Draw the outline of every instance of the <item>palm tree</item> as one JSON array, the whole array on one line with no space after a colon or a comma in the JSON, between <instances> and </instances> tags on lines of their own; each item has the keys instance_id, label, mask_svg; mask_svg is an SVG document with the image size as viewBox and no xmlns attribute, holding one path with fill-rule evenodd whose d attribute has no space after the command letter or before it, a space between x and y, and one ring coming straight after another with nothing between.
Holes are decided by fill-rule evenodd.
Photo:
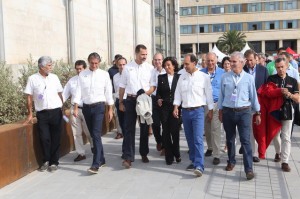
<instances>
[{"instance_id":1,"label":"palm tree","mask_svg":"<svg viewBox=\"0 0 300 199\"><path fill-rule=\"evenodd\" d=\"M241 51L245 45L246 43L246 37L245 33L235 30L229 30L231 31L224 32L222 36L218 38L218 40L216 44L217 46L222 52L230 54L231 53L235 51Z\"/></svg>"}]
</instances>

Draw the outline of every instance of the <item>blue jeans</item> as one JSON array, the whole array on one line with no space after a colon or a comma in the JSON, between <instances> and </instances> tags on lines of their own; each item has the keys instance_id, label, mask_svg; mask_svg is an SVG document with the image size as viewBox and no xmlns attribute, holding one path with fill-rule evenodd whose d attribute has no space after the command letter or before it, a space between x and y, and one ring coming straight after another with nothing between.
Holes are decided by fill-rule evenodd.
<instances>
[{"instance_id":1,"label":"blue jeans","mask_svg":"<svg viewBox=\"0 0 300 199\"><path fill-rule=\"evenodd\" d=\"M204 169L204 147L203 143L204 123L204 109L205 108L201 107L200 108L193 110L182 109L182 117L184 128L185 133L189 149L189 158L192 162L193 163L195 168L200 169L203 173Z\"/></svg>"},{"instance_id":2,"label":"blue jeans","mask_svg":"<svg viewBox=\"0 0 300 199\"><path fill-rule=\"evenodd\" d=\"M235 165L236 164L235 153L236 149L235 148L236 128L237 126L243 151L243 155L244 171L246 172L253 171L253 160L251 144L250 139L250 134L251 116L252 118L251 110L250 108L242 110L237 112L229 108L223 107L222 115L223 121L224 129L226 133L227 146L228 150L228 163L234 164Z\"/></svg>"},{"instance_id":3,"label":"blue jeans","mask_svg":"<svg viewBox=\"0 0 300 199\"><path fill-rule=\"evenodd\" d=\"M93 141L94 150L92 167L99 168L100 165L105 163L103 148L101 137L102 129L102 124L105 111L105 103L101 103L91 107L87 105L83 104L83 106L82 111L88 128Z\"/></svg>"}]
</instances>

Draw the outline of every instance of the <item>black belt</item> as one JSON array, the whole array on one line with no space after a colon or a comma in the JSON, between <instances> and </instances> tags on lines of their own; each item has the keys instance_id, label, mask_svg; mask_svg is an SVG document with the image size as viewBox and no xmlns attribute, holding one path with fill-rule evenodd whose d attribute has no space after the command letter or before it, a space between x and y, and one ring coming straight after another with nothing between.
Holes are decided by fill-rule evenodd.
<instances>
[{"instance_id":1,"label":"black belt","mask_svg":"<svg viewBox=\"0 0 300 199\"><path fill-rule=\"evenodd\" d=\"M76 108L82 109L84 107L79 106ZM73 103L72 106L75 106Z\"/></svg>"},{"instance_id":2,"label":"black belt","mask_svg":"<svg viewBox=\"0 0 300 199\"><path fill-rule=\"evenodd\" d=\"M135 95L127 94L127 98L136 99L137 97L137 95Z\"/></svg>"},{"instance_id":3,"label":"black belt","mask_svg":"<svg viewBox=\"0 0 300 199\"><path fill-rule=\"evenodd\" d=\"M198 106L196 107L192 107L182 108L185 110L190 111L198 109L202 107L205 107L203 106Z\"/></svg>"},{"instance_id":4,"label":"black belt","mask_svg":"<svg viewBox=\"0 0 300 199\"><path fill-rule=\"evenodd\" d=\"M239 112L250 108L250 106L243 106L245 107L233 108L227 107L223 107L223 109L228 109L235 112Z\"/></svg>"},{"instance_id":5,"label":"black belt","mask_svg":"<svg viewBox=\"0 0 300 199\"><path fill-rule=\"evenodd\" d=\"M95 102L97 103L87 104L83 103L83 107L86 107L84 106L89 107L94 107L98 105L105 104L105 102Z\"/></svg>"},{"instance_id":6,"label":"black belt","mask_svg":"<svg viewBox=\"0 0 300 199\"><path fill-rule=\"evenodd\" d=\"M53 111L58 109L62 109L60 108L56 108L54 109L44 109L40 111L36 111L39 113L48 112L49 111Z\"/></svg>"}]
</instances>

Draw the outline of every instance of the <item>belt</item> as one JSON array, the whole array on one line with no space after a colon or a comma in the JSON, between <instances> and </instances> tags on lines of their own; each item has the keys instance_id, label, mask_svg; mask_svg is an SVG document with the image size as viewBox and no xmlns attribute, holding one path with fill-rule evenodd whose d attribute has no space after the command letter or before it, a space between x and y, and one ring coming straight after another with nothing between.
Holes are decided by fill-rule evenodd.
<instances>
[{"instance_id":1,"label":"belt","mask_svg":"<svg viewBox=\"0 0 300 199\"><path fill-rule=\"evenodd\" d=\"M84 107L79 106L76 108L82 109ZM74 104L71 105L74 106Z\"/></svg>"},{"instance_id":2,"label":"belt","mask_svg":"<svg viewBox=\"0 0 300 199\"><path fill-rule=\"evenodd\" d=\"M250 108L250 106L243 106L245 107L233 108L228 107L224 107L222 108L228 109L235 112L239 112Z\"/></svg>"},{"instance_id":3,"label":"belt","mask_svg":"<svg viewBox=\"0 0 300 199\"><path fill-rule=\"evenodd\" d=\"M133 99L137 98L137 95L135 95L127 94L127 98L135 98Z\"/></svg>"},{"instance_id":4,"label":"belt","mask_svg":"<svg viewBox=\"0 0 300 199\"><path fill-rule=\"evenodd\" d=\"M190 111L195 110L200 108L205 106L196 106L198 107L193 107L181 108L188 111Z\"/></svg>"},{"instance_id":5,"label":"belt","mask_svg":"<svg viewBox=\"0 0 300 199\"><path fill-rule=\"evenodd\" d=\"M94 107L98 105L105 104L105 102L95 102L97 103L87 104L86 105L84 102L83 107L87 106L85 107Z\"/></svg>"},{"instance_id":6,"label":"belt","mask_svg":"<svg viewBox=\"0 0 300 199\"><path fill-rule=\"evenodd\" d=\"M41 113L55 110L60 109L62 108L56 108L54 109L44 109L40 111L36 111L39 113Z\"/></svg>"}]
</instances>

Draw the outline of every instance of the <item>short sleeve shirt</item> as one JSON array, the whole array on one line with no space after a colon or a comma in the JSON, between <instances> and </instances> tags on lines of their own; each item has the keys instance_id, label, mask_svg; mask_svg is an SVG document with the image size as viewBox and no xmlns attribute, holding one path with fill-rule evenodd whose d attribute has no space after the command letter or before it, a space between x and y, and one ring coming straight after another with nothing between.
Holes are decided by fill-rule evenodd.
<instances>
[{"instance_id":1,"label":"short sleeve shirt","mask_svg":"<svg viewBox=\"0 0 300 199\"><path fill-rule=\"evenodd\" d=\"M290 93L294 94L299 92L298 84L296 79L291 77L286 74L286 76L283 80L278 74L274 74L276 75L269 76L267 81L275 83L278 88L287 88Z\"/></svg>"}]
</instances>

